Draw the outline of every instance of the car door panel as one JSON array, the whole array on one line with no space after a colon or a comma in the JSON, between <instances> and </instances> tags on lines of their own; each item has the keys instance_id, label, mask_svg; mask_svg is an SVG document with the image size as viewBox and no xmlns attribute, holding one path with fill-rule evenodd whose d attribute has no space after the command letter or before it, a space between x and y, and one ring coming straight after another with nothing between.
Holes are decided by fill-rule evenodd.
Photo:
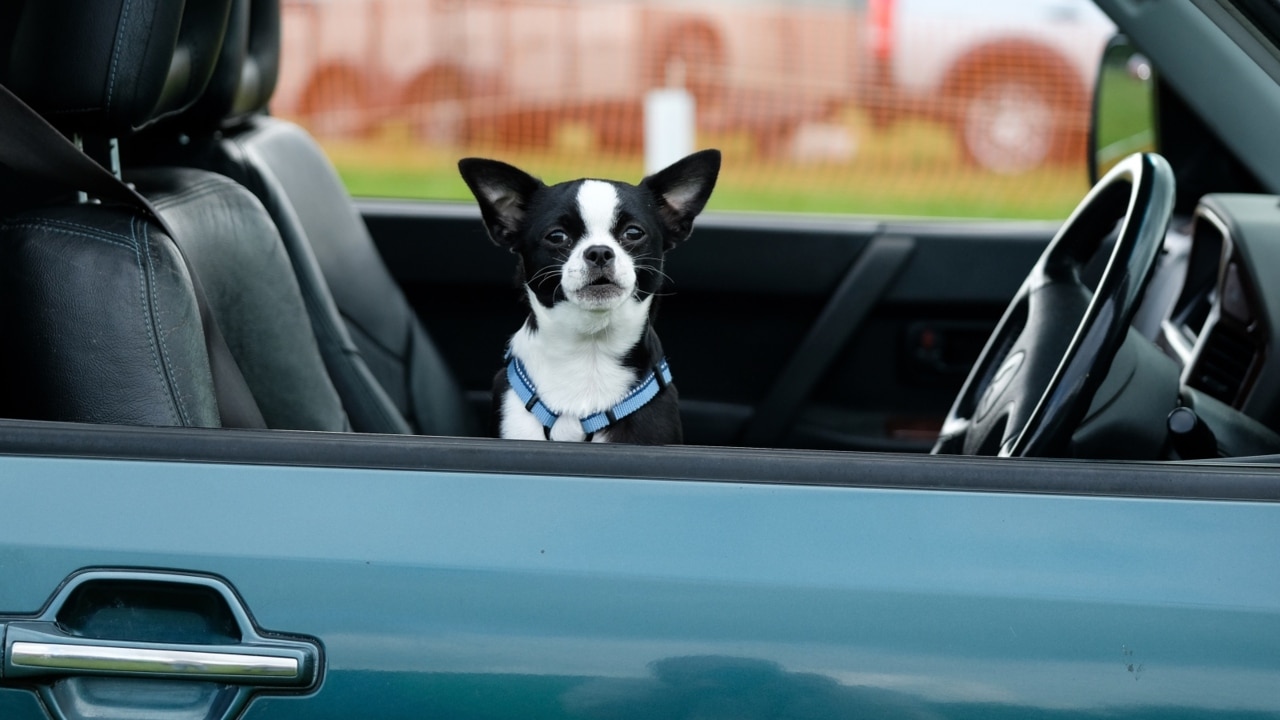
<instances>
[{"instance_id":1,"label":"car door panel","mask_svg":"<svg viewBox=\"0 0 1280 720\"><path fill-rule=\"evenodd\" d=\"M680 387L687 442L698 444L925 450L969 367L1021 279L1057 228L1052 222L936 222L711 214L702 217L692 240L668 255L666 272L672 279L669 295L662 297L658 328ZM487 407L489 388L506 340L524 319L523 299L514 282L515 260L487 240L477 210L465 205L365 200L360 206L379 248L397 280L479 408Z\"/></svg>"},{"instance_id":2,"label":"car door panel","mask_svg":"<svg viewBox=\"0 0 1280 720\"><path fill-rule=\"evenodd\" d=\"M1175 469L1152 464L1117 464L694 448L563 447L542 443L221 431L81 430L80 443L99 441L93 458L68 448L66 434L7 427L0 440L25 456L0 456L0 488L10 508L58 508L57 523L40 511L9 513L0 528L0 622L18 622L39 612L64 580L90 568L184 571L220 578L232 587L261 629L315 637L324 662L319 688L304 695L260 695L246 708L245 718L412 717L722 717L751 706L797 717L1010 717L1045 711L1062 718L1185 712L1201 717L1241 717L1274 710L1280 670L1280 577L1255 549L1280 542L1274 468L1251 466ZM0 695L8 719L35 718L24 682ZM1018 492L1034 476L1036 493Z\"/></svg>"}]
</instances>

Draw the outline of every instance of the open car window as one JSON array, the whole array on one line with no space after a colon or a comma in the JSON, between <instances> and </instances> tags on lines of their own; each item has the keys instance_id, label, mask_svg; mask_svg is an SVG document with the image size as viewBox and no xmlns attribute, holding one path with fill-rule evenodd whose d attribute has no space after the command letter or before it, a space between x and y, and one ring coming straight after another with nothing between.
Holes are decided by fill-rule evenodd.
<instances>
[{"instance_id":1,"label":"open car window","mask_svg":"<svg viewBox=\"0 0 1280 720\"><path fill-rule=\"evenodd\" d=\"M1085 0L981 3L904 0L769 2L716 1L692 9L661 2L598 1L425 3L397 0L285 1L281 75L272 111L302 123L320 138L356 195L469 200L451 162L462 154L499 157L556 181L584 175L634 180L663 163L647 159L656 139L685 150L717 146L730 154L712 209L944 217L1064 219L1088 185L1084 156L1097 57L1115 26Z\"/></svg>"}]
</instances>

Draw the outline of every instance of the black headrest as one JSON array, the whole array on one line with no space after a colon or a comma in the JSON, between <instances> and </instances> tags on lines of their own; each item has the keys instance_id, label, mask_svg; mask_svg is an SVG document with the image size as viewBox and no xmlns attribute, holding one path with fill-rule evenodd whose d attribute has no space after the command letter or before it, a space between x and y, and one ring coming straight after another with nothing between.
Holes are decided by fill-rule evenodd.
<instances>
[{"instance_id":1,"label":"black headrest","mask_svg":"<svg viewBox=\"0 0 1280 720\"><path fill-rule=\"evenodd\" d=\"M213 70L226 30L231 0L26 0L18 12L6 63L0 60L1 82L62 130L107 136L123 136L154 121L186 109L201 96Z\"/></svg>"},{"instance_id":2,"label":"black headrest","mask_svg":"<svg viewBox=\"0 0 1280 720\"><path fill-rule=\"evenodd\" d=\"M276 85L280 53L280 0L233 0L231 16L222 50L212 77L201 99L174 123L188 130L233 125L244 118L266 109Z\"/></svg>"}]
</instances>

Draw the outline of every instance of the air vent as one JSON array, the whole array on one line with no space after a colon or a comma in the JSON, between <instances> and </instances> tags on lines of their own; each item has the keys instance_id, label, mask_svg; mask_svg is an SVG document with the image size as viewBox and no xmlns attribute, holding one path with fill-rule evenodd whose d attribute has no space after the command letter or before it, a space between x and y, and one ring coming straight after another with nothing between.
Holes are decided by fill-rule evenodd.
<instances>
[{"instance_id":1,"label":"air vent","mask_svg":"<svg viewBox=\"0 0 1280 720\"><path fill-rule=\"evenodd\" d=\"M1189 384L1228 404L1236 405L1241 396L1258 350L1257 346L1244 331L1221 324L1215 324L1202 348Z\"/></svg>"}]
</instances>

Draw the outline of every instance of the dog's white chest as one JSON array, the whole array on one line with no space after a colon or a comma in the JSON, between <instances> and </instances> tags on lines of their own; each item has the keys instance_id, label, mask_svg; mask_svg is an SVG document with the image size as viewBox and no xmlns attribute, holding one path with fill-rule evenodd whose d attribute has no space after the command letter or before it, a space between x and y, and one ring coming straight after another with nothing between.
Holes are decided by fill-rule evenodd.
<instances>
[{"instance_id":1,"label":"dog's white chest","mask_svg":"<svg viewBox=\"0 0 1280 720\"><path fill-rule=\"evenodd\" d=\"M500 433L502 437L507 439L546 440L548 435L544 426L532 413L525 409L524 404L513 390L508 389L503 397ZM549 439L556 441L584 441L586 435L578 418L561 414L551 429ZM593 434L592 442L608 442L610 431L606 428Z\"/></svg>"},{"instance_id":2,"label":"dog's white chest","mask_svg":"<svg viewBox=\"0 0 1280 720\"><path fill-rule=\"evenodd\" d=\"M546 407L560 416L551 428L551 440L579 441L585 438L580 419L613 408L630 392L637 380L636 371L622 363L622 358L640 339L646 327L651 297L641 301L631 300L609 312L606 324L589 332L582 332L589 316L580 317L584 312L571 307L540 308L534 303L538 329L534 332L526 325L511 338L511 352L520 359L539 398ZM531 413L513 390L508 390L503 399L500 431L504 438L546 439L546 431L541 421ZM608 430L593 435L593 440L604 440Z\"/></svg>"}]
</instances>

